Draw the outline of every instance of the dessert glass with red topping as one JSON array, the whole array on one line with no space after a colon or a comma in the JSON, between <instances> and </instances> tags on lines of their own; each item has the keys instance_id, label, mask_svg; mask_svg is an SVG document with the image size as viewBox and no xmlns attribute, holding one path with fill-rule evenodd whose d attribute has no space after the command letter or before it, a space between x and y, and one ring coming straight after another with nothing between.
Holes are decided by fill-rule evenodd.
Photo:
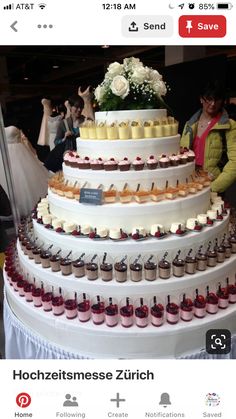
<instances>
[{"instance_id":1,"label":"dessert glass with red topping","mask_svg":"<svg viewBox=\"0 0 236 419\"><path fill-rule=\"evenodd\" d=\"M91 307L92 319L93 323L97 325L99 325L103 323L105 319L105 304L103 299L99 296L96 296L98 297L92 299Z\"/></svg>"},{"instance_id":2,"label":"dessert glass with red topping","mask_svg":"<svg viewBox=\"0 0 236 419\"><path fill-rule=\"evenodd\" d=\"M64 305L64 299L62 295L61 288L59 288L59 295L53 295L52 300L52 309L53 313L55 316L59 316L63 314L65 310Z\"/></svg>"},{"instance_id":3,"label":"dessert glass with red topping","mask_svg":"<svg viewBox=\"0 0 236 419\"><path fill-rule=\"evenodd\" d=\"M204 318L206 314L206 301L204 296L203 295L199 295L198 289L196 289L196 296L194 300L194 316L198 318Z\"/></svg>"},{"instance_id":4,"label":"dessert glass with red topping","mask_svg":"<svg viewBox=\"0 0 236 419\"><path fill-rule=\"evenodd\" d=\"M118 318L119 320L118 313L118 306L116 301L110 297L108 301L105 304L105 322L107 326L112 327L116 326L118 323Z\"/></svg>"},{"instance_id":5,"label":"dessert glass with red topping","mask_svg":"<svg viewBox=\"0 0 236 419\"><path fill-rule=\"evenodd\" d=\"M151 309L150 311L151 317L151 321L152 325L156 327L160 327L163 324L164 320L164 307L163 303L160 299L155 296L154 296L150 304Z\"/></svg>"},{"instance_id":6,"label":"dessert glass with red topping","mask_svg":"<svg viewBox=\"0 0 236 419\"><path fill-rule=\"evenodd\" d=\"M83 293L84 294L79 295L78 300L78 316L80 321L82 322L86 322L90 319L91 315L91 304L89 296L87 294Z\"/></svg>"},{"instance_id":7,"label":"dessert glass with red topping","mask_svg":"<svg viewBox=\"0 0 236 419\"><path fill-rule=\"evenodd\" d=\"M42 295L42 302L43 310L47 312L52 310L52 303L53 297L53 293L54 292L50 291L45 293Z\"/></svg>"},{"instance_id":8,"label":"dessert glass with red topping","mask_svg":"<svg viewBox=\"0 0 236 419\"><path fill-rule=\"evenodd\" d=\"M219 284L217 292L218 302L218 307L222 309L226 309L229 305L229 295L228 288L227 286L223 288L222 289L221 284Z\"/></svg>"},{"instance_id":9,"label":"dessert glass with red topping","mask_svg":"<svg viewBox=\"0 0 236 419\"><path fill-rule=\"evenodd\" d=\"M132 326L134 322L134 309L132 301L129 297L124 298L126 299L121 300L120 306L120 310L121 324L123 327L127 328Z\"/></svg>"},{"instance_id":10,"label":"dessert glass with red topping","mask_svg":"<svg viewBox=\"0 0 236 419\"><path fill-rule=\"evenodd\" d=\"M209 291L209 287L207 287L206 305L206 309L207 313L212 314L216 314L218 311L218 296L214 293Z\"/></svg>"},{"instance_id":11,"label":"dessert glass with red topping","mask_svg":"<svg viewBox=\"0 0 236 419\"><path fill-rule=\"evenodd\" d=\"M236 280L234 284L229 284L229 280L228 278L226 279L228 291L229 297L229 303L232 304L236 303Z\"/></svg>"},{"instance_id":12,"label":"dessert glass with red topping","mask_svg":"<svg viewBox=\"0 0 236 419\"><path fill-rule=\"evenodd\" d=\"M141 328L143 328L147 326L148 325L149 309L147 304L143 298L142 297L137 300L136 300L134 305L135 307L135 313L136 325Z\"/></svg>"},{"instance_id":13,"label":"dessert glass with red topping","mask_svg":"<svg viewBox=\"0 0 236 419\"><path fill-rule=\"evenodd\" d=\"M72 298L66 299L64 303L66 318L70 320L71 320L77 317L78 316L78 312L77 305L78 307L77 299L77 295L75 292L75 295L73 299Z\"/></svg>"},{"instance_id":14,"label":"dessert glass with red topping","mask_svg":"<svg viewBox=\"0 0 236 419\"><path fill-rule=\"evenodd\" d=\"M193 311L193 302L191 298L185 294L182 295L180 306L180 316L182 320L187 322L192 320L194 312Z\"/></svg>"},{"instance_id":15,"label":"dessert glass with red topping","mask_svg":"<svg viewBox=\"0 0 236 419\"><path fill-rule=\"evenodd\" d=\"M174 298L169 295L167 296L166 315L166 319L169 324L174 324L178 323L179 319L179 305L176 298Z\"/></svg>"},{"instance_id":16,"label":"dessert glass with red topping","mask_svg":"<svg viewBox=\"0 0 236 419\"><path fill-rule=\"evenodd\" d=\"M41 287L34 287L34 290L33 288L32 293L33 303L35 307L41 307L42 305L42 298L44 294L44 291L43 284L41 284Z\"/></svg>"},{"instance_id":17,"label":"dessert glass with red topping","mask_svg":"<svg viewBox=\"0 0 236 419\"><path fill-rule=\"evenodd\" d=\"M32 293L35 288L34 284L27 282L24 287L25 299L28 302L32 302L33 300L33 298Z\"/></svg>"}]
</instances>

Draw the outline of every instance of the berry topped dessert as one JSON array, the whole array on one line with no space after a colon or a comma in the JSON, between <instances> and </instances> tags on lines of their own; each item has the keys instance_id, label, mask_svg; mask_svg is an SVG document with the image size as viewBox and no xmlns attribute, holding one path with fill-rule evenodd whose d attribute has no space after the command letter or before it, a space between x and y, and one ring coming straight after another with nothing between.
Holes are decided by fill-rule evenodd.
<instances>
[{"instance_id":1,"label":"berry topped dessert","mask_svg":"<svg viewBox=\"0 0 236 419\"><path fill-rule=\"evenodd\" d=\"M123 327L130 327L133 325L133 321L134 309L132 303L131 303L129 298L127 296L125 303L123 304L121 304L120 313L121 319L121 323Z\"/></svg>"},{"instance_id":2,"label":"berry topped dessert","mask_svg":"<svg viewBox=\"0 0 236 419\"><path fill-rule=\"evenodd\" d=\"M138 301L136 305L135 311L136 323L137 326L143 328L147 326L148 324L148 319L149 311L148 307L144 302L143 298L141 297Z\"/></svg>"},{"instance_id":3,"label":"berry topped dessert","mask_svg":"<svg viewBox=\"0 0 236 419\"><path fill-rule=\"evenodd\" d=\"M218 297L215 293L211 292L209 292L209 286L207 286L206 306L206 311L210 314L216 314L218 311Z\"/></svg>"},{"instance_id":4,"label":"berry topped dessert","mask_svg":"<svg viewBox=\"0 0 236 419\"><path fill-rule=\"evenodd\" d=\"M166 319L168 323L173 324L174 324L178 323L179 319L179 306L175 303L170 301L170 296L169 294L167 298L166 313Z\"/></svg>"},{"instance_id":5,"label":"berry topped dessert","mask_svg":"<svg viewBox=\"0 0 236 419\"><path fill-rule=\"evenodd\" d=\"M186 297L186 296L184 293L183 296L180 306L180 316L182 320L187 321L191 321L193 317L193 303L191 299Z\"/></svg>"},{"instance_id":6,"label":"berry topped dessert","mask_svg":"<svg viewBox=\"0 0 236 419\"><path fill-rule=\"evenodd\" d=\"M218 300L218 304L219 308L224 309L228 307L229 303L229 296L228 287L223 288L222 289L221 284L219 284L217 294Z\"/></svg>"},{"instance_id":7,"label":"berry topped dessert","mask_svg":"<svg viewBox=\"0 0 236 419\"><path fill-rule=\"evenodd\" d=\"M78 316L80 321L82 322L86 322L90 319L91 313L91 306L89 298L84 292L83 294L79 296L78 303Z\"/></svg>"},{"instance_id":8,"label":"berry topped dessert","mask_svg":"<svg viewBox=\"0 0 236 419\"><path fill-rule=\"evenodd\" d=\"M206 301L204 296L203 295L199 295L198 290L197 288L196 291L196 296L194 300L194 313L195 317L200 318L201 318L205 317L206 313Z\"/></svg>"},{"instance_id":9,"label":"berry topped dessert","mask_svg":"<svg viewBox=\"0 0 236 419\"><path fill-rule=\"evenodd\" d=\"M164 320L164 308L163 304L157 302L157 300L156 296L154 296L151 308L151 322L153 326L159 327L163 324Z\"/></svg>"},{"instance_id":10,"label":"berry topped dessert","mask_svg":"<svg viewBox=\"0 0 236 419\"><path fill-rule=\"evenodd\" d=\"M98 325L103 323L105 319L105 305L103 301L101 300L100 296L97 296L93 303L91 307L92 319L94 324Z\"/></svg>"},{"instance_id":11,"label":"berry topped dessert","mask_svg":"<svg viewBox=\"0 0 236 419\"><path fill-rule=\"evenodd\" d=\"M118 323L118 306L117 304L113 302L112 298L110 296L108 305L106 305L105 310L105 321L107 326L112 327L116 326Z\"/></svg>"}]
</instances>

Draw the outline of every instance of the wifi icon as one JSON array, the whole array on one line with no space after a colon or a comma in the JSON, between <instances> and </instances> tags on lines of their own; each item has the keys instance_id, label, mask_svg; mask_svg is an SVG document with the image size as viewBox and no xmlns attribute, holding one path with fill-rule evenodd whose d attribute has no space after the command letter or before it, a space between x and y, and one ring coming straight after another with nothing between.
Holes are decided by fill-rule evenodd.
<instances>
[{"instance_id":1,"label":"wifi icon","mask_svg":"<svg viewBox=\"0 0 236 419\"><path fill-rule=\"evenodd\" d=\"M46 6L46 4L42 3L41 3L38 5L41 10L43 10Z\"/></svg>"}]
</instances>

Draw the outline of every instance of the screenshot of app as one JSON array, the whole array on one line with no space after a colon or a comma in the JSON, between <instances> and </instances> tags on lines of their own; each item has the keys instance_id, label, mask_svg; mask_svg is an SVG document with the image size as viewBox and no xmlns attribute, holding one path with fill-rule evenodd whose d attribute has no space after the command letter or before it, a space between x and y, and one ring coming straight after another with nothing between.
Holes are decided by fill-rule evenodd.
<instances>
[{"instance_id":1,"label":"screenshot of app","mask_svg":"<svg viewBox=\"0 0 236 419\"><path fill-rule=\"evenodd\" d=\"M231 419L235 417L233 385L236 355L236 58L235 34L236 1L215 1L142 0L105 2L97 0L57 2L50 0L27 3L2 1L0 5L0 321L1 415L4 419L23 418L143 418Z\"/></svg>"}]
</instances>

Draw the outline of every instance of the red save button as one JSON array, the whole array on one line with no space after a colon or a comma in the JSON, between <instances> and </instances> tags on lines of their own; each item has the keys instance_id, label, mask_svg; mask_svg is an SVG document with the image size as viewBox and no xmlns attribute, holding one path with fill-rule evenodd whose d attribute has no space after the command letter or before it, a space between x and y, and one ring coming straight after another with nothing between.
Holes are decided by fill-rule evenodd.
<instances>
[{"instance_id":1,"label":"red save button","mask_svg":"<svg viewBox=\"0 0 236 419\"><path fill-rule=\"evenodd\" d=\"M219 15L220 16L212 15L207 15L203 16L197 15L184 15L179 18L179 36L186 38L223 38L226 34L226 20L225 16Z\"/></svg>"}]
</instances>

